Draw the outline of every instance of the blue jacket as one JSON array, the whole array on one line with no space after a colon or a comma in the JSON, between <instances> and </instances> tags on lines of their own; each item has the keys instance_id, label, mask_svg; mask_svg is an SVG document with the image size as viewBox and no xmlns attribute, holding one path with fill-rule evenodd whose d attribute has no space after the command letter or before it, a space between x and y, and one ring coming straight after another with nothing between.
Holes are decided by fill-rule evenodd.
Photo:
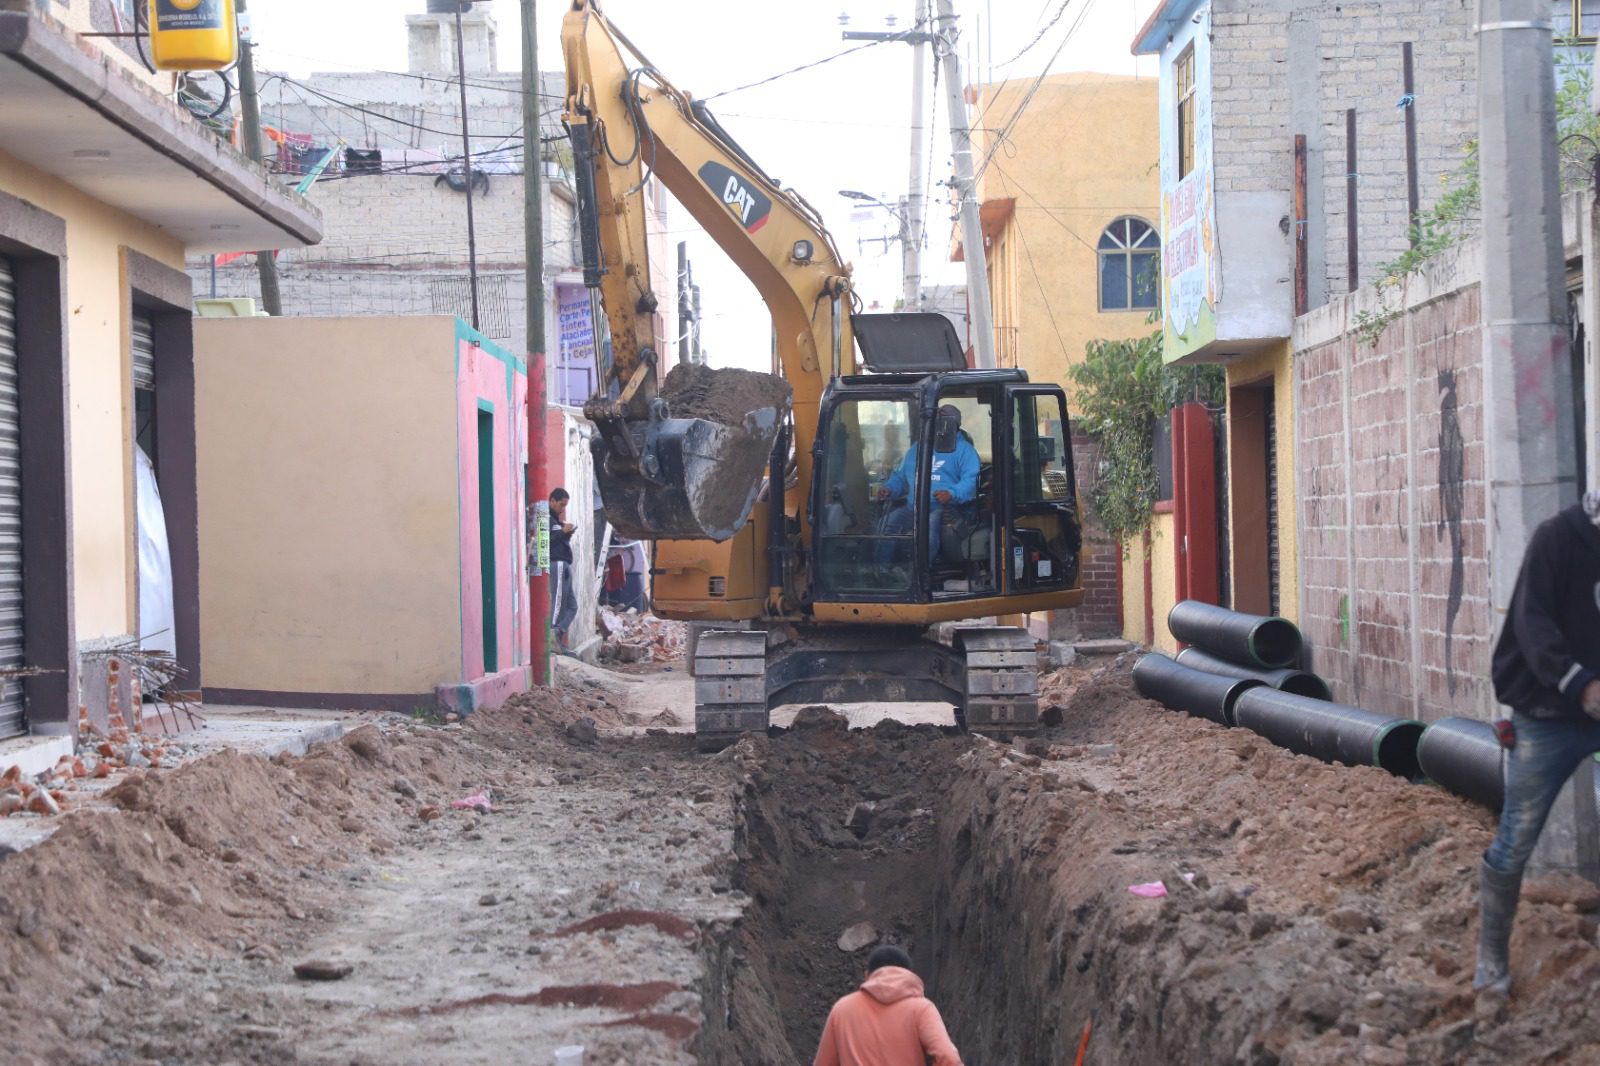
<instances>
[{"instance_id":1,"label":"blue jacket","mask_svg":"<svg viewBox=\"0 0 1600 1066\"><path fill-rule=\"evenodd\" d=\"M930 495L942 490L950 492L955 502L966 503L975 497L981 463L974 447L963 437L958 437L955 449L951 452L935 452L932 458ZM912 444L902 461L885 483L891 497L907 496L916 479L918 459L918 444Z\"/></svg>"}]
</instances>

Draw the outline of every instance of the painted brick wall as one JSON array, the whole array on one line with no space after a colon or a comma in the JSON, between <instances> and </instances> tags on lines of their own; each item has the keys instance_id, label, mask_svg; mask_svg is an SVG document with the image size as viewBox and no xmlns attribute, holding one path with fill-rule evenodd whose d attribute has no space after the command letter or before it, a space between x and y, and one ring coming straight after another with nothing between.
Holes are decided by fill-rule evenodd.
<instances>
[{"instance_id":1,"label":"painted brick wall","mask_svg":"<svg viewBox=\"0 0 1600 1066\"><path fill-rule=\"evenodd\" d=\"M1417 281L1406 312L1373 346L1345 328L1372 296L1341 297L1297 323L1294 379L1298 402L1296 422L1300 496L1301 621L1315 670L1331 682L1337 699L1376 711L1433 720L1448 715L1491 718L1494 706L1488 676L1493 623L1489 606L1486 537L1478 245L1472 242Z\"/></svg>"},{"instance_id":2,"label":"painted brick wall","mask_svg":"<svg viewBox=\"0 0 1600 1066\"><path fill-rule=\"evenodd\" d=\"M1120 637L1122 629L1117 561L1119 549L1100 525L1088 501L1089 491L1098 475L1100 452L1098 444L1092 437L1074 428L1072 435L1075 476L1079 494L1085 505L1083 582L1085 591L1084 602L1074 613L1079 635L1085 638Z\"/></svg>"},{"instance_id":3,"label":"painted brick wall","mask_svg":"<svg viewBox=\"0 0 1600 1066\"><path fill-rule=\"evenodd\" d=\"M1219 191L1280 192L1294 190L1293 136L1307 135L1311 170L1309 203L1313 306L1318 292L1348 292L1345 110L1357 109L1358 245L1361 280L1371 281L1378 266L1407 248L1408 211L1405 169L1405 113L1395 106L1403 94L1401 43L1413 42L1418 136L1419 193L1424 209L1446 189L1440 179L1461 164L1465 140L1477 134L1475 0L1213 0L1213 96L1215 170Z\"/></svg>"}]
</instances>

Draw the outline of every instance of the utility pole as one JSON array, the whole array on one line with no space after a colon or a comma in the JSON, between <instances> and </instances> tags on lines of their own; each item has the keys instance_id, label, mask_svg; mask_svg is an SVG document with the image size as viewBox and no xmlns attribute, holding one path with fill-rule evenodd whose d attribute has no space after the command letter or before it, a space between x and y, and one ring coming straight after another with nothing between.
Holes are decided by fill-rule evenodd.
<instances>
[{"instance_id":1,"label":"utility pole","mask_svg":"<svg viewBox=\"0 0 1600 1066\"><path fill-rule=\"evenodd\" d=\"M908 312L921 311L921 247L925 226L924 218L925 204L923 157L926 83L926 40L920 37L913 44L912 115L908 193L905 209L907 238L903 246L903 309ZM916 20L918 31L925 27L929 18L928 0L917 0Z\"/></svg>"},{"instance_id":2,"label":"utility pole","mask_svg":"<svg viewBox=\"0 0 1600 1066\"><path fill-rule=\"evenodd\" d=\"M1545 0L1479 0L1479 152L1482 186L1482 320L1491 604L1497 624L1505 625L1520 561L1537 525L1577 499L1576 433L1562 246L1562 215L1559 195L1550 4ZM1598 873L1592 760L1587 759L1557 800L1534 856L1534 866L1575 868L1592 878Z\"/></svg>"},{"instance_id":3,"label":"utility pole","mask_svg":"<svg viewBox=\"0 0 1600 1066\"><path fill-rule=\"evenodd\" d=\"M956 188L959 199L959 219L967 276L969 309L977 368L992 369L996 367L992 313L986 265L986 253L981 226L972 157L972 144L959 57L955 46L958 35L951 0L938 0L940 30L936 50L942 52L952 137Z\"/></svg>"},{"instance_id":4,"label":"utility pole","mask_svg":"<svg viewBox=\"0 0 1600 1066\"><path fill-rule=\"evenodd\" d=\"M461 113L461 129L466 196L467 231L469 259L469 281L471 308L471 323L474 330L480 329L475 233L472 156L470 139L462 19L463 10L471 7L472 0L458 0L454 13ZM525 129L524 171L542 171L535 154L527 151L530 143L536 147L538 143L537 125L530 139ZM537 97L535 97L535 113L537 113Z\"/></svg>"},{"instance_id":5,"label":"utility pole","mask_svg":"<svg viewBox=\"0 0 1600 1066\"><path fill-rule=\"evenodd\" d=\"M903 311L921 310L921 245L924 232L925 193L922 158L925 149L926 47L935 37L927 28L929 13L929 0L917 0L916 23L911 31L904 33L859 31L847 31L842 34L844 40L903 40L913 45L910 161L908 191L900 216L902 241Z\"/></svg>"},{"instance_id":6,"label":"utility pole","mask_svg":"<svg viewBox=\"0 0 1600 1066\"><path fill-rule=\"evenodd\" d=\"M542 217L542 191L540 77L537 63L536 0L520 0L522 59L523 158L525 213L526 346L528 351L527 501L529 512L529 551L535 551L538 543L548 544L548 497L551 487L547 446L547 377L545 351L545 291L543 278L544 252ZM549 649L550 621L549 579L539 564L546 561L535 557L530 568L531 663L534 683L544 685L551 681Z\"/></svg>"},{"instance_id":7,"label":"utility pole","mask_svg":"<svg viewBox=\"0 0 1600 1066\"><path fill-rule=\"evenodd\" d=\"M263 160L259 98L253 59L253 41L242 37L239 42L238 72L242 119L243 148L248 158L258 163ZM270 316L282 316L282 307L274 254L272 250L255 251L255 260L259 272L263 307ZM239 16L246 15L247 0L237 0L236 9Z\"/></svg>"}]
</instances>

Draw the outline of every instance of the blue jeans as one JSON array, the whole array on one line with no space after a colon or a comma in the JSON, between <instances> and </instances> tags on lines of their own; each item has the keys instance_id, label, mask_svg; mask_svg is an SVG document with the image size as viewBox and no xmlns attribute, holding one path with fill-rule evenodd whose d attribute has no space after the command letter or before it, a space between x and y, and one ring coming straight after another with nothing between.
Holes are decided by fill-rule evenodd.
<instances>
[{"instance_id":1,"label":"blue jeans","mask_svg":"<svg viewBox=\"0 0 1600 1066\"><path fill-rule=\"evenodd\" d=\"M908 503L893 509L884 520L882 530L883 534L900 535L911 533L914 528L914 508ZM942 528L945 505L930 500L930 515L928 537L930 565L938 559L942 537ZM879 542L875 560L881 565L886 565L893 559L894 547L890 542Z\"/></svg>"},{"instance_id":2,"label":"blue jeans","mask_svg":"<svg viewBox=\"0 0 1600 1066\"><path fill-rule=\"evenodd\" d=\"M573 563L562 560L552 561L550 573L550 598L552 613L551 625L562 647L566 646L567 632L576 616L578 608L572 576Z\"/></svg>"},{"instance_id":3,"label":"blue jeans","mask_svg":"<svg viewBox=\"0 0 1600 1066\"><path fill-rule=\"evenodd\" d=\"M1485 854L1487 865L1501 873L1520 877L1536 844L1552 806L1563 786L1585 759L1600 749L1600 722L1585 716L1543 719L1513 711L1515 742L1505 761L1505 800L1496 837Z\"/></svg>"}]
</instances>

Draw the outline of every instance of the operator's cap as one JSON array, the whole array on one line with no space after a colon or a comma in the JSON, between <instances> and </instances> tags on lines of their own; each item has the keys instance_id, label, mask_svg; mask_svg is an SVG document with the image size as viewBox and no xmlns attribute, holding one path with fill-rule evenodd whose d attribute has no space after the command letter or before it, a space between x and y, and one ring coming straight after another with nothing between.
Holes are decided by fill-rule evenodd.
<instances>
[{"instance_id":1,"label":"operator's cap","mask_svg":"<svg viewBox=\"0 0 1600 1066\"><path fill-rule=\"evenodd\" d=\"M945 404L940 406L937 412L939 416L953 418L959 423L961 416L960 409L954 405L950 404Z\"/></svg>"}]
</instances>

